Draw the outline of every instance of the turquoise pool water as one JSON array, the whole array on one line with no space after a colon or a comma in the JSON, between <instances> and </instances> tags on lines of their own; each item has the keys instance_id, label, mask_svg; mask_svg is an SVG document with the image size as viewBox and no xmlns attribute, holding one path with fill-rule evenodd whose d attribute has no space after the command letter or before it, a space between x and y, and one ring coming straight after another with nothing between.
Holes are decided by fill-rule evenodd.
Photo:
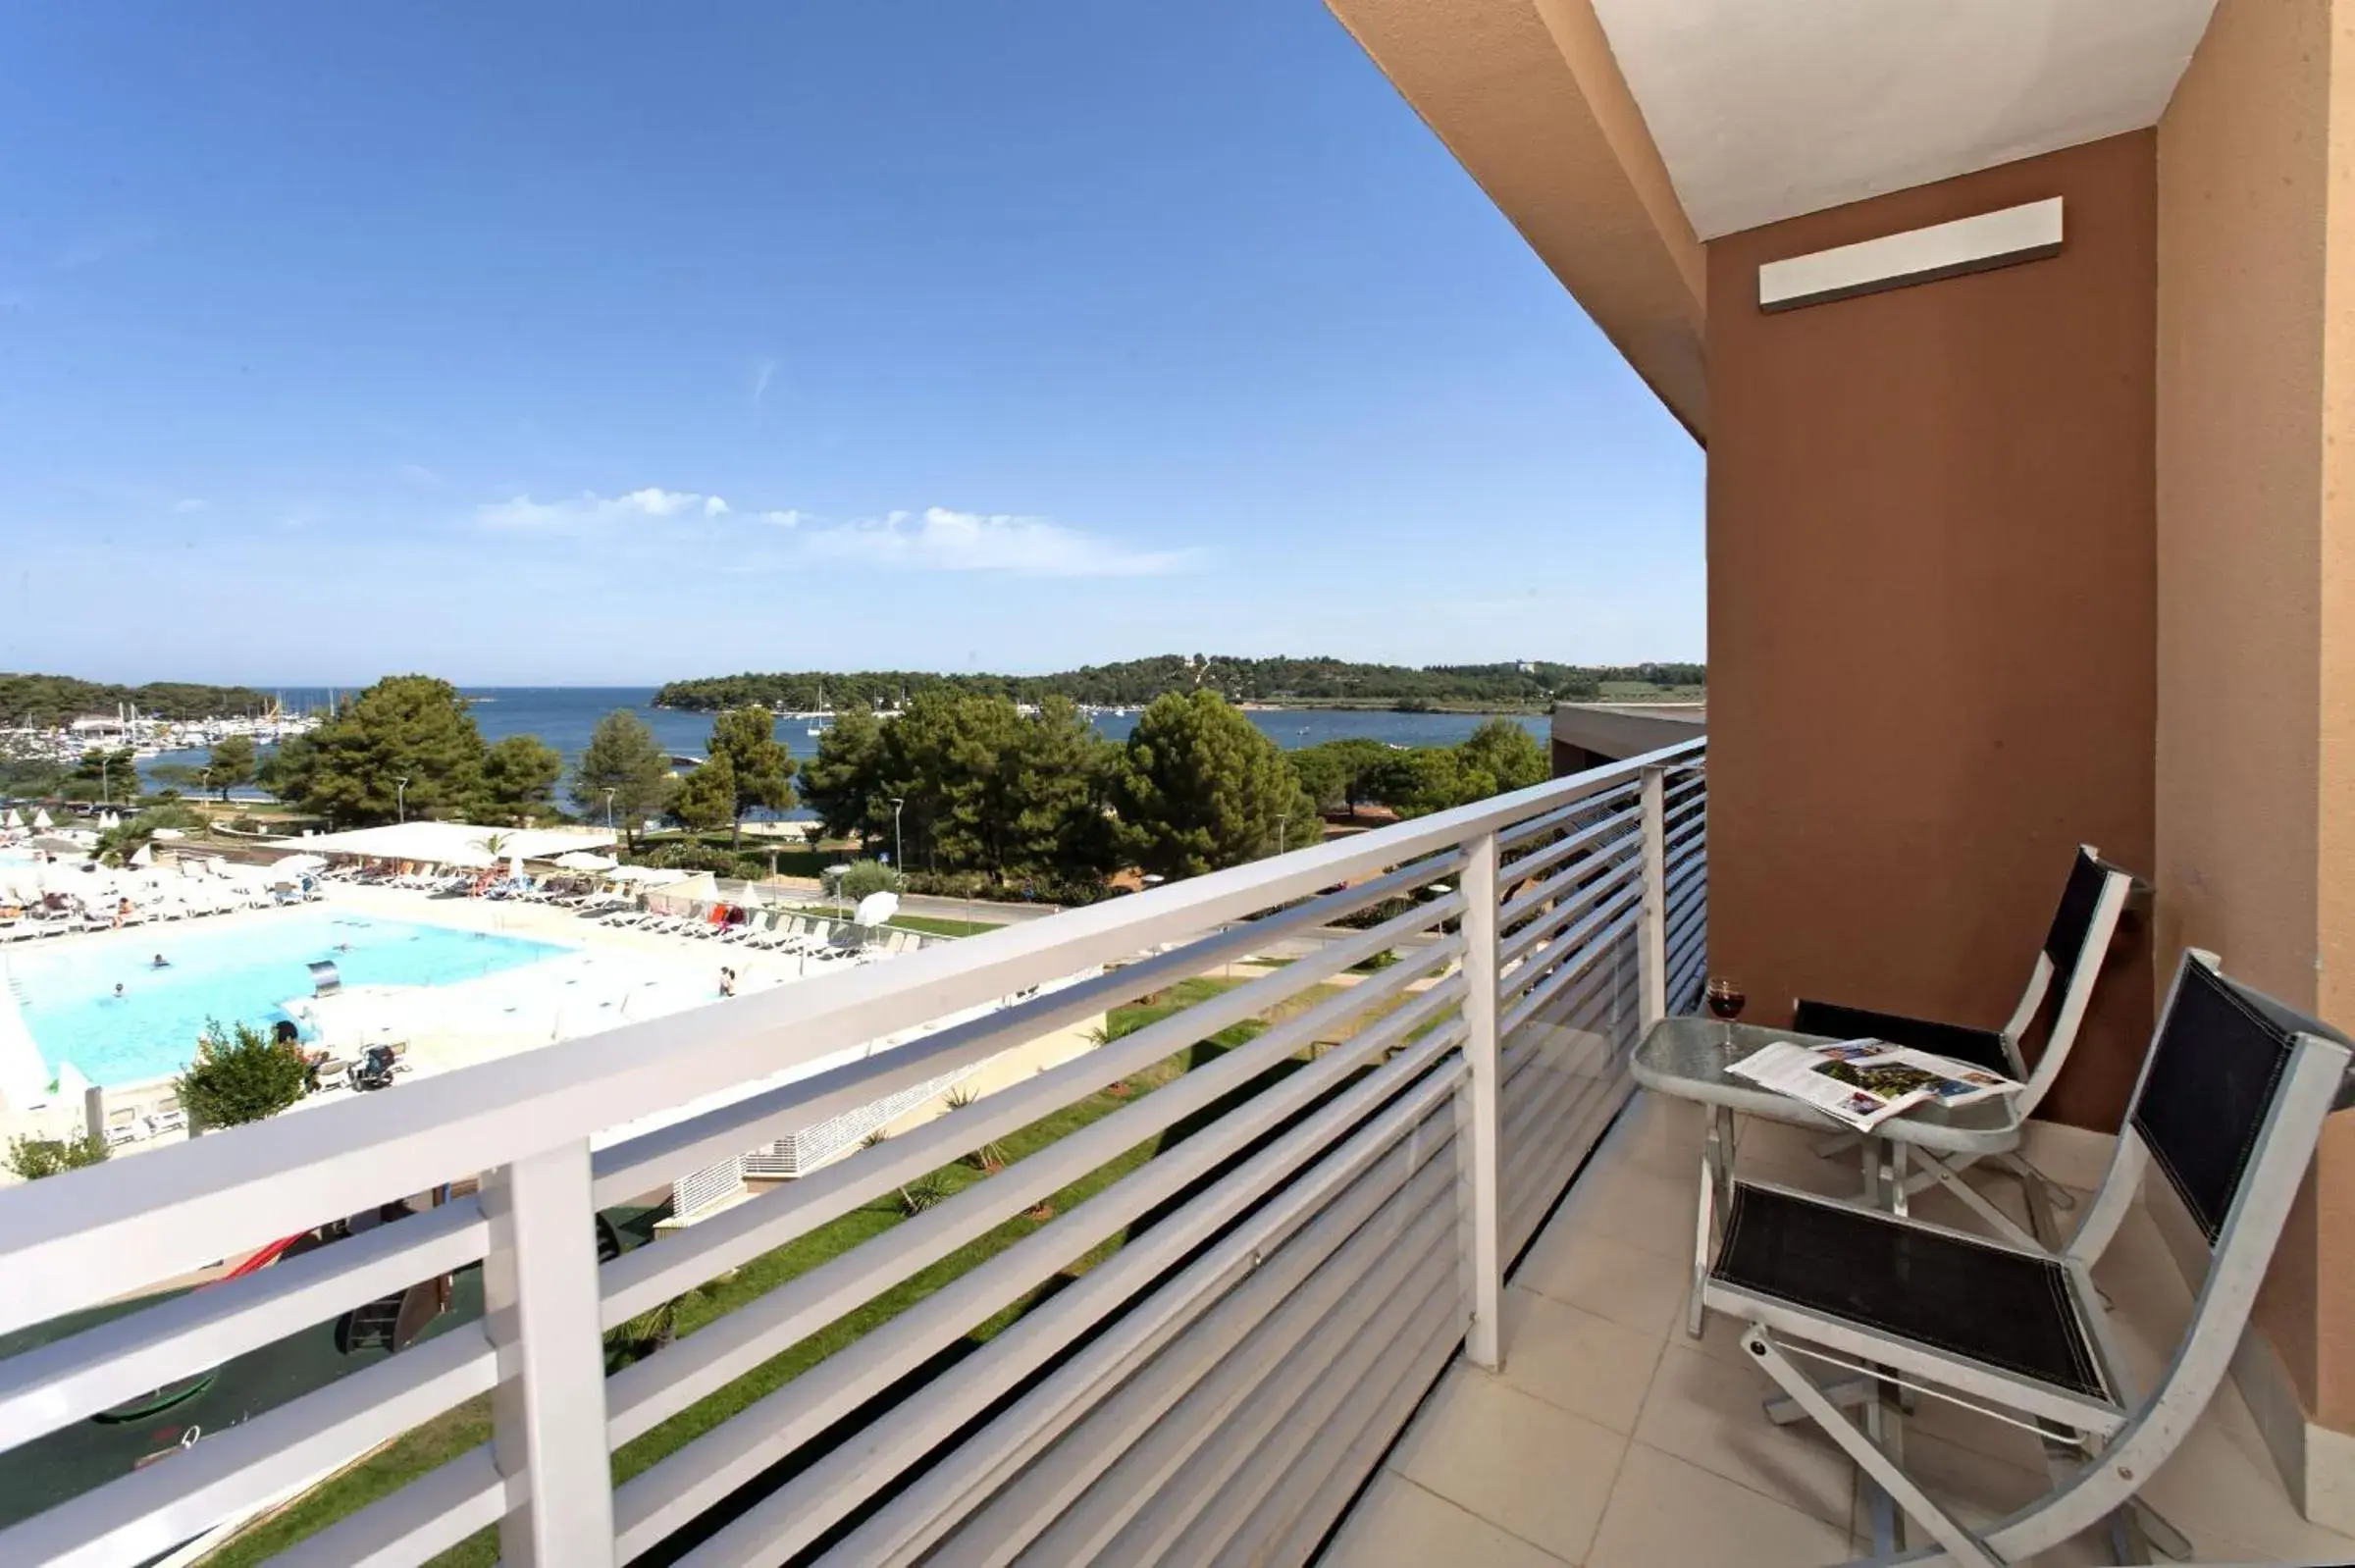
<instances>
[{"instance_id":1,"label":"turquoise pool water","mask_svg":"<svg viewBox=\"0 0 2355 1568\"><path fill-rule=\"evenodd\" d=\"M309 963L333 960L344 985L446 985L541 962L573 950L519 938L368 917L319 909L213 927L198 921L145 926L136 943L68 938L8 950L1 962L24 1021L52 1074L67 1061L93 1082L114 1085L169 1074L184 1067L208 1019L268 1028L286 1016L280 1004L313 993ZM171 962L167 969L150 967L159 952Z\"/></svg>"}]
</instances>

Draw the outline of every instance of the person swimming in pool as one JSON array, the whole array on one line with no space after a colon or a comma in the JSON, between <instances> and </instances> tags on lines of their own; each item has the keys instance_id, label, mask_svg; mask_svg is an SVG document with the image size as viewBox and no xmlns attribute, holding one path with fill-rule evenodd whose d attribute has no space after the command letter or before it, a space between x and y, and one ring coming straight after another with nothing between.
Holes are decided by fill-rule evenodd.
<instances>
[{"instance_id":1,"label":"person swimming in pool","mask_svg":"<svg viewBox=\"0 0 2355 1568\"><path fill-rule=\"evenodd\" d=\"M116 982L113 988L113 996L117 999L123 999L125 996L125 985L121 982Z\"/></svg>"},{"instance_id":2,"label":"person swimming in pool","mask_svg":"<svg viewBox=\"0 0 2355 1568\"><path fill-rule=\"evenodd\" d=\"M156 953L151 960L151 968L159 969L171 967L170 961L160 953Z\"/></svg>"}]
</instances>

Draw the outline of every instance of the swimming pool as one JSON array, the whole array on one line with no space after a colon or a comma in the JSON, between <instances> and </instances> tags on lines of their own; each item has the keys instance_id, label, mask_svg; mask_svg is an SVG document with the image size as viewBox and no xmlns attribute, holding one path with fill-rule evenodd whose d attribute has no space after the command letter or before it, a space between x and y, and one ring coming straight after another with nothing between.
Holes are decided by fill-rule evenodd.
<instances>
[{"instance_id":1,"label":"swimming pool","mask_svg":"<svg viewBox=\"0 0 2355 1568\"><path fill-rule=\"evenodd\" d=\"M8 950L0 960L20 1014L52 1075L67 1061L93 1082L111 1086L170 1074L184 1067L208 1019L268 1028L287 1015L280 1004L312 994L311 962L333 961L344 985L444 986L538 963L575 951L561 946L501 935L375 918L319 908L216 927L178 923L147 926L138 941L66 939ZM157 952L171 961L169 968L150 966Z\"/></svg>"}]
</instances>

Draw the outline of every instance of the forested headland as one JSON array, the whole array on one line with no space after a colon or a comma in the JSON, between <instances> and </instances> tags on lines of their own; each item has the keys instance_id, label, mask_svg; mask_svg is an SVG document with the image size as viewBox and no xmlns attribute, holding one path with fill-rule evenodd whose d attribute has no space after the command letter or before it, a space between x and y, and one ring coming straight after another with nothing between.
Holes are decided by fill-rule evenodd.
<instances>
[{"instance_id":1,"label":"forested headland","mask_svg":"<svg viewBox=\"0 0 2355 1568\"><path fill-rule=\"evenodd\" d=\"M1542 707L1553 702L1594 700L1611 683L1629 683L1662 689L1700 688L1705 681L1705 666L1698 663L1649 663L1630 666L1582 666L1537 661L1413 667L1324 658L1258 658L1169 654L1040 675L901 671L814 671L743 674L671 681L656 692L656 706L699 712L755 706L787 712L897 707L903 700L934 689L1036 704L1054 696L1090 706L1143 706L1168 693L1215 692L1229 702L1272 705L1471 708L1492 711Z\"/></svg>"}]
</instances>

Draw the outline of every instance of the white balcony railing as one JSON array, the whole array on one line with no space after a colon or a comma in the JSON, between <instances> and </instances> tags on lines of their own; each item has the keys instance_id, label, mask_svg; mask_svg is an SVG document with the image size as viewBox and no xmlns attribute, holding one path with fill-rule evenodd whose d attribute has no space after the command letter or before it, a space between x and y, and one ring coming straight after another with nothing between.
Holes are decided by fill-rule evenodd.
<instances>
[{"instance_id":1,"label":"white balcony railing","mask_svg":"<svg viewBox=\"0 0 2355 1568\"><path fill-rule=\"evenodd\" d=\"M474 1396L493 1393L496 1438L337 1523L280 1558L302 1563L413 1563L494 1525L506 1560L572 1567L630 1560L694 1526L689 1563L1306 1560L1455 1347L1492 1362L1501 1269L1534 1232L1627 1092L1625 1061L1646 1019L1697 1000L1706 956L1706 821L1701 741L1491 801L1052 917L0 1192L0 1333L110 1300L291 1233L479 1172L480 1193L0 1360L0 1448L12 1448L413 1283L481 1263L485 1314L0 1531L0 1563L136 1564L246 1514ZM960 1110L600 1265L594 1212L1346 915L1388 907L1405 911ZM1282 1015L1256 1036L606 1379L602 1332L1387 950L1400 960ZM615 1488L610 1452L1115 1158L1178 1127L1152 1158ZM779 1071L996 1002L1007 1005L778 1087ZM721 1108L611 1141L611 1129L715 1096ZM1022 1302L1017 1322L953 1361L940 1353ZM1037 1286L1092 1257L1059 1291Z\"/></svg>"}]
</instances>

